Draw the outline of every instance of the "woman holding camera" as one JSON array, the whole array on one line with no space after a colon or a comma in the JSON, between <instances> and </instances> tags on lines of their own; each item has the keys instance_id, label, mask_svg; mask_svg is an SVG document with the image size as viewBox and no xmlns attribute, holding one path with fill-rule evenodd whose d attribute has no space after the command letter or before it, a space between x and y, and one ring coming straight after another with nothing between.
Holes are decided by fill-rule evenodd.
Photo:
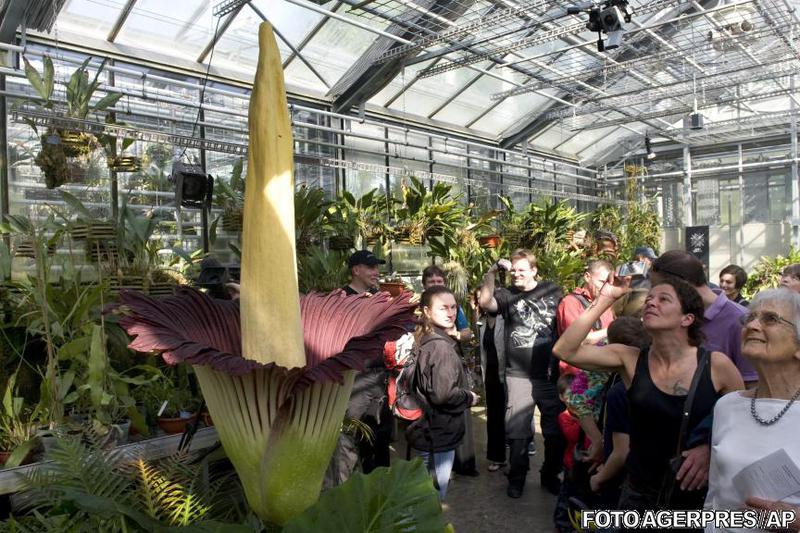
<instances>
[{"instance_id":1,"label":"woman holding camera","mask_svg":"<svg viewBox=\"0 0 800 533\"><path fill-rule=\"evenodd\" d=\"M420 304L422 316L415 332L415 344L418 348L417 363L413 379L414 389L424 413L422 417L410 425L406 431L407 440L417 455L424 460L433 476L440 495L440 500L444 500L455 457L455 451L465 434L464 411L477 403L479 396L467 389L467 382L462 363L456 349L456 341L449 334L455 330L457 307L454 295L447 287L438 285L429 288L422 293Z\"/></svg>"},{"instance_id":2,"label":"woman holding camera","mask_svg":"<svg viewBox=\"0 0 800 533\"><path fill-rule=\"evenodd\" d=\"M709 452L708 440L698 443L691 438L691 431L710 415L717 400L721 395L744 387L739 371L723 353L710 353L701 346L702 334L700 330L704 309L702 300L695 289L681 279L665 278L649 290L643 310L643 325L652 339L651 347L642 349L618 344L599 346L581 343L593 324L616 300L628 293L629 277L617 285L605 284L589 308L570 325L555 345L553 352L561 359L577 367L592 370L604 369L619 372L625 383L630 406L630 451L626 460L627 476L619 507L633 510L702 508L708 476ZM686 408L690 412L684 423L683 413Z\"/></svg>"}]
</instances>

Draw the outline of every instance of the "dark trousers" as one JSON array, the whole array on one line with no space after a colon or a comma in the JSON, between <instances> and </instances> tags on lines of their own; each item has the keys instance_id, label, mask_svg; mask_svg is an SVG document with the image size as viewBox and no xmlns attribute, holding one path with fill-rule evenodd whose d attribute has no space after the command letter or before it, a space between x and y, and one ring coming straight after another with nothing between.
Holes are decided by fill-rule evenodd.
<instances>
[{"instance_id":1,"label":"dark trousers","mask_svg":"<svg viewBox=\"0 0 800 533\"><path fill-rule=\"evenodd\" d=\"M544 460L540 471L543 479L555 479L561 472L563 468L563 456L566 444L558 424L558 416L565 408L558 395L556 384L548 380L542 379L533 379L533 394L535 403L540 412L540 425L544 441Z\"/></svg>"},{"instance_id":2,"label":"dark trousers","mask_svg":"<svg viewBox=\"0 0 800 533\"><path fill-rule=\"evenodd\" d=\"M487 367L487 375L485 379L485 387L487 442L487 460L497 463L505 463L506 459L505 413L506 403L505 385L501 381L497 371L491 372Z\"/></svg>"},{"instance_id":3,"label":"dark trousers","mask_svg":"<svg viewBox=\"0 0 800 533\"><path fill-rule=\"evenodd\" d=\"M531 426L534 406L540 410L540 426L544 440L544 461L540 471L543 481L555 484L563 466L563 454L566 445L558 424L558 415L565 408L558 396L556 385L550 381L511 376L506 376L507 404L505 421L506 433L510 449L509 470L509 484L523 487L529 467L528 446L533 437Z\"/></svg>"},{"instance_id":4,"label":"dark trousers","mask_svg":"<svg viewBox=\"0 0 800 533\"><path fill-rule=\"evenodd\" d=\"M359 457L361 461L362 469L363 473L367 474L376 468L381 466L390 467L390 446L392 438L393 421L391 412L388 407L388 402L383 402L378 421L370 415L361 420L366 423L372 430L374 434L374 439L371 443L366 437L359 440Z\"/></svg>"}]
</instances>

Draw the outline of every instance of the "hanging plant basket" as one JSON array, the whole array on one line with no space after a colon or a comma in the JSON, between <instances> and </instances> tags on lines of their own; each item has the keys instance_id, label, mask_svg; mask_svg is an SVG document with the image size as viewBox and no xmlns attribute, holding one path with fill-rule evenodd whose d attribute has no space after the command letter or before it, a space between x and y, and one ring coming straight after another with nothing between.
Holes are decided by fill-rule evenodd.
<instances>
[{"instance_id":1,"label":"hanging plant basket","mask_svg":"<svg viewBox=\"0 0 800 533\"><path fill-rule=\"evenodd\" d=\"M73 130L58 130L57 135L60 137L65 156L71 158L75 158L86 157L94 150L98 143L96 138L90 134Z\"/></svg>"},{"instance_id":2,"label":"hanging plant basket","mask_svg":"<svg viewBox=\"0 0 800 533\"><path fill-rule=\"evenodd\" d=\"M233 233L238 233L242 231L243 227L243 209L226 209L222 215L222 228L226 231Z\"/></svg>"},{"instance_id":3,"label":"hanging plant basket","mask_svg":"<svg viewBox=\"0 0 800 533\"><path fill-rule=\"evenodd\" d=\"M116 229L114 224L110 222L90 222L88 223L80 223L74 224L70 230L70 234L74 240L91 240L102 241L111 240L116 238Z\"/></svg>"},{"instance_id":4,"label":"hanging plant basket","mask_svg":"<svg viewBox=\"0 0 800 533\"><path fill-rule=\"evenodd\" d=\"M145 288L145 293L155 297L165 296L169 296L173 294L177 286L175 282L159 281L149 283Z\"/></svg>"},{"instance_id":5,"label":"hanging plant basket","mask_svg":"<svg viewBox=\"0 0 800 533\"><path fill-rule=\"evenodd\" d=\"M398 227L395 231L395 235L394 239L396 242L416 246L422 245L425 241L425 236L424 232L414 231L410 228L406 227Z\"/></svg>"},{"instance_id":6,"label":"hanging plant basket","mask_svg":"<svg viewBox=\"0 0 800 533\"><path fill-rule=\"evenodd\" d=\"M493 249L499 247L501 237L496 234L492 235L484 236L478 238L478 242L482 248Z\"/></svg>"},{"instance_id":7,"label":"hanging plant basket","mask_svg":"<svg viewBox=\"0 0 800 533\"><path fill-rule=\"evenodd\" d=\"M351 250L354 246L354 239L350 236L346 236L334 235L329 238L329 248L332 250Z\"/></svg>"},{"instance_id":8,"label":"hanging plant basket","mask_svg":"<svg viewBox=\"0 0 800 533\"><path fill-rule=\"evenodd\" d=\"M118 248L115 241L111 240L96 240L92 238L86 241L86 251L87 259L94 263L107 263L116 262L119 258Z\"/></svg>"},{"instance_id":9,"label":"hanging plant basket","mask_svg":"<svg viewBox=\"0 0 800 533\"><path fill-rule=\"evenodd\" d=\"M33 243L27 240L20 240L15 244L14 251L14 256L20 257L35 258L35 248ZM56 248L56 243L49 243L47 246L47 255L50 256L54 255Z\"/></svg>"},{"instance_id":10,"label":"hanging plant basket","mask_svg":"<svg viewBox=\"0 0 800 533\"><path fill-rule=\"evenodd\" d=\"M108 159L108 167L111 171L119 173L126 172L139 172L142 168L142 162L141 158L134 156L126 156L118 156Z\"/></svg>"}]
</instances>

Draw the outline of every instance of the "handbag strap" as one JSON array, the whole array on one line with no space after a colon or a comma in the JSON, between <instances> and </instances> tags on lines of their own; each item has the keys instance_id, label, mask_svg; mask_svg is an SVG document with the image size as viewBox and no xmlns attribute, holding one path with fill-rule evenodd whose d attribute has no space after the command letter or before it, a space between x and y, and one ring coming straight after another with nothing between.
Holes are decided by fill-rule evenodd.
<instances>
[{"instance_id":1,"label":"handbag strap","mask_svg":"<svg viewBox=\"0 0 800 533\"><path fill-rule=\"evenodd\" d=\"M679 456L683 450L683 446L689 423L689 420L698 385L705 367L708 363L710 358L709 353L704 347L698 347L700 354L698 362L683 408L682 420L678 439L676 456Z\"/></svg>"}]
</instances>

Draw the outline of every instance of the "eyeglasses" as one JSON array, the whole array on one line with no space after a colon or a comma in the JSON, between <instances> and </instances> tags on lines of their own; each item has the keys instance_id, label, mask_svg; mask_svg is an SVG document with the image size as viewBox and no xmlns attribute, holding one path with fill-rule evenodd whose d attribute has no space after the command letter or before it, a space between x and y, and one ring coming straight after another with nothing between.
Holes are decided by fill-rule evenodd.
<instances>
[{"instance_id":1,"label":"eyeglasses","mask_svg":"<svg viewBox=\"0 0 800 533\"><path fill-rule=\"evenodd\" d=\"M783 323L794 329L796 324L782 317L776 313L768 311L764 311L760 313L752 312L746 315L740 316L740 324L745 325L757 319L758 319L761 324L769 327L779 323Z\"/></svg>"}]
</instances>

